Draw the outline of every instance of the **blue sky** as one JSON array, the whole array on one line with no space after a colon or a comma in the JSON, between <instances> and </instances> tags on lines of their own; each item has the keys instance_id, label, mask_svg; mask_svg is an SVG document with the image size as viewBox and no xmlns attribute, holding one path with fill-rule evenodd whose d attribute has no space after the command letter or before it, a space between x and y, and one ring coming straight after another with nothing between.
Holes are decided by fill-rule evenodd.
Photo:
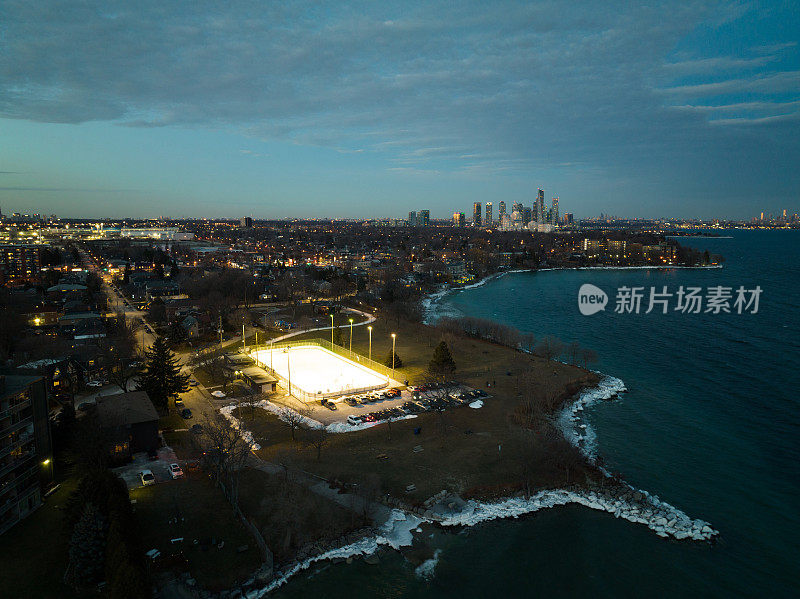
<instances>
[{"instance_id":1,"label":"blue sky","mask_svg":"<svg viewBox=\"0 0 800 599\"><path fill-rule=\"evenodd\" d=\"M402 216L413 209L429 208L434 218L470 210L473 201L532 203L537 186L560 198L561 209L583 216L611 213L625 216L750 217L761 211L800 211L800 10L790 2L718 2L633 4L626 2L522 2L404 3L236 2L0 2L0 206L4 211L41 212L63 216L350 217Z\"/></svg>"}]
</instances>

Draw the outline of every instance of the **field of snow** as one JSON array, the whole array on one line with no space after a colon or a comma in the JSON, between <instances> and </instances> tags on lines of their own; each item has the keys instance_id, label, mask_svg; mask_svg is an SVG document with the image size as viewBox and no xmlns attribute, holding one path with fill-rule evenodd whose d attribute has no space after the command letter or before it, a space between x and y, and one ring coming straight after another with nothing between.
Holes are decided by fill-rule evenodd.
<instances>
[{"instance_id":1,"label":"field of snow","mask_svg":"<svg viewBox=\"0 0 800 599\"><path fill-rule=\"evenodd\" d=\"M271 367L285 382L291 379L292 391L296 388L310 395L322 394L326 396L334 396L364 390L380 388L388 384L387 377L361 365L346 359L324 348L312 345L285 348L257 350L252 356L267 367Z\"/></svg>"}]
</instances>

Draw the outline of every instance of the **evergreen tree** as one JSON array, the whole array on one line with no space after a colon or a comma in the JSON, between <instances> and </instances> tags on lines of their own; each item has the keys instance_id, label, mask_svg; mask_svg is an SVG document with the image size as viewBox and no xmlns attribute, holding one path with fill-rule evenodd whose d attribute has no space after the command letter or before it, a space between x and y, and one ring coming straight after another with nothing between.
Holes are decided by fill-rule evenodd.
<instances>
[{"instance_id":1,"label":"evergreen tree","mask_svg":"<svg viewBox=\"0 0 800 599\"><path fill-rule=\"evenodd\" d=\"M434 350L432 358L428 366L428 371L434 375L451 375L456 371L456 366L446 341L442 340Z\"/></svg>"},{"instance_id":2,"label":"evergreen tree","mask_svg":"<svg viewBox=\"0 0 800 599\"><path fill-rule=\"evenodd\" d=\"M104 568L105 536L106 521L95 505L88 502L84 507L80 518L74 528L70 540L69 549L70 573L73 583L78 587L84 587L94 584L100 580Z\"/></svg>"},{"instance_id":3,"label":"evergreen tree","mask_svg":"<svg viewBox=\"0 0 800 599\"><path fill-rule=\"evenodd\" d=\"M337 326L334 330L333 341L335 345L344 346L344 339L341 331L341 327Z\"/></svg>"},{"instance_id":4,"label":"evergreen tree","mask_svg":"<svg viewBox=\"0 0 800 599\"><path fill-rule=\"evenodd\" d=\"M394 354L394 362L392 356L392 352L390 349L384 361L384 365L390 368L394 367L395 368L399 368L403 365L401 359L397 353Z\"/></svg>"},{"instance_id":5,"label":"evergreen tree","mask_svg":"<svg viewBox=\"0 0 800 599\"><path fill-rule=\"evenodd\" d=\"M162 410L167 410L168 400L171 395L187 391L188 387L189 376L181 373L179 362L163 337L157 337L154 343L145 353L145 368L140 378L139 389L146 391L156 407Z\"/></svg>"},{"instance_id":6,"label":"evergreen tree","mask_svg":"<svg viewBox=\"0 0 800 599\"><path fill-rule=\"evenodd\" d=\"M131 273L130 263L126 263L123 274L123 285L128 285L129 283L130 271Z\"/></svg>"},{"instance_id":7,"label":"evergreen tree","mask_svg":"<svg viewBox=\"0 0 800 599\"><path fill-rule=\"evenodd\" d=\"M170 327L169 338L172 343L177 344L184 342L188 339L188 334L186 330L178 320L176 320L171 323Z\"/></svg>"}]
</instances>

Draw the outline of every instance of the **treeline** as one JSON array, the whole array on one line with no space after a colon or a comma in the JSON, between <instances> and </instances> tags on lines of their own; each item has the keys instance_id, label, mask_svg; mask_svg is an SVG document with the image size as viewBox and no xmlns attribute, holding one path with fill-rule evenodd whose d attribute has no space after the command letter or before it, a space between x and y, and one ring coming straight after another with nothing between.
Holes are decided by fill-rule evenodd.
<instances>
[{"instance_id":1,"label":"treeline","mask_svg":"<svg viewBox=\"0 0 800 599\"><path fill-rule=\"evenodd\" d=\"M488 319L473 317L442 317L435 325L443 332L459 335L465 335L510 347L522 352L534 354L547 360L558 360L563 358L574 364L581 364L585 367L597 361L597 355L595 351L581 346L575 341L567 343L553 336L548 336L538 339L534 334L523 332L516 328Z\"/></svg>"},{"instance_id":2,"label":"treeline","mask_svg":"<svg viewBox=\"0 0 800 599\"><path fill-rule=\"evenodd\" d=\"M85 474L68 501L65 511L65 524L69 538L69 563L65 577L66 581L77 589L87 589L105 580L107 596L116 599L141 599L153 596L150 581L136 521L125 484L116 474L104 469L94 469Z\"/></svg>"}]
</instances>

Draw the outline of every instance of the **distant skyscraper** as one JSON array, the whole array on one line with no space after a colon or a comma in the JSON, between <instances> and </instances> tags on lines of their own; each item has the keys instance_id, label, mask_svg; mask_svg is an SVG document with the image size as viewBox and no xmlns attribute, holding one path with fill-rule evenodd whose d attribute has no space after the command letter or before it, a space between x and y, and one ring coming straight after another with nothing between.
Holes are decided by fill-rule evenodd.
<instances>
[{"instance_id":1,"label":"distant skyscraper","mask_svg":"<svg viewBox=\"0 0 800 599\"><path fill-rule=\"evenodd\" d=\"M557 197L552 198L551 217L551 221L550 219L551 224L555 226L559 223L559 201Z\"/></svg>"},{"instance_id":2,"label":"distant skyscraper","mask_svg":"<svg viewBox=\"0 0 800 599\"><path fill-rule=\"evenodd\" d=\"M453 222L454 226L459 227L465 227L465 214L462 212L457 212L453 214Z\"/></svg>"},{"instance_id":3,"label":"distant skyscraper","mask_svg":"<svg viewBox=\"0 0 800 599\"><path fill-rule=\"evenodd\" d=\"M493 202L486 202L485 218L485 222L486 226L491 227L493 223Z\"/></svg>"},{"instance_id":4,"label":"distant skyscraper","mask_svg":"<svg viewBox=\"0 0 800 599\"><path fill-rule=\"evenodd\" d=\"M516 202L515 202L512 207L512 212L519 212L521 215L523 212L523 207L522 203Z\"/></svg>"},{"instance_id":5,"label":"distant skyscraper","mask_svg":"<svg viewBox=\"0 0 800 599\"><path fill-rule=\"evenodd\" d=\"M416 226L417 224L417 215L415 211L410 211L408 215L408 225L411 226Z\"/></svg>"},{"instance_id":6,"label":"distant skyscraper","mask_svg":"<svg viewBox=\"0 0 800 599\"><path fill-rule=\"evenodd\" d=\"M475 202L473 206L473 226L482 226L481 206L481 202Z\"/></svg>"},{"instance_id":7,"label":"distant skyscraper","mask_svg":"<svg viewBox=\"0 0 800 599\"><path fill-rule=\"evenodd\" d=\"M418 222L417 225L425 227L429 226L429 220L430 222L429 214L429 210L419 210Z\"/></svg>"},{"instance_id":8,"label":"distant skyscraper","mask_svg":"<svg viewBox=\"0 0 800 599\"><path fill-rule=\"evenodd\" d=\"M244 228L252 228L252 218L248 216L247 216L240 218L240 226Z\"/></svg>"},{"instance_id":9,"label":"distant skyscraper","mask_svg":"<svg viewBox=\"0 0 800 599\"><path fill-rule=\"evenodd\" d=\"M499 204L498 216L498 220L502 222L502 219L505 214L506 216L506 205L505 201L500 201Z\"/></svg>"},{"instance_id":10,"label":"distant skyscraper","mask_svg":"<svg viewBox=\"0 0 800 599\"><path fill-rule=\"evenodd\" d=\"M537 223L542 224L545 222L544 213L544 192L540 187L538 190L537 198L535 206L535 218Z\"/></svg>"},{"instance_id":11,"label":"distant skyscraper","mask_svg":"<svg viewBox=\"0 0 800 599\"><path fill-rule=\"evenodd\" d=\"M533 214L532 209L528 207L524 207L522 213L522 223L525 227L530 223L533 218Z\"/></svg>"}]
</instances>

